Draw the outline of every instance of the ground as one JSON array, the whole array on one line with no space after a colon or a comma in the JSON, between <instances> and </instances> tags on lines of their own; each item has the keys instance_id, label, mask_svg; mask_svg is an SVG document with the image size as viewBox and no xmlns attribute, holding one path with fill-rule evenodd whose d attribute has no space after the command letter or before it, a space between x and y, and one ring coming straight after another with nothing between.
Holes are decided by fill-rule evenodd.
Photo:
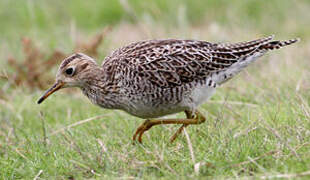
<instances>
[{"instance_id":1,"label":"ground","mask_svg":"<svg viewBox=\"0 0 310 180\"><path fill-rule=\"evenodd\" d=\"M207 177L219 179L234 178L309 178L310 172L310 54L309 31L310 5L308 1L275 0L271 2L251 1L237 1L232 4L221 1L198 2L194 1L160 1L149 4L138 1L95 1L90 4L83 1L56 1L50 4L39 1L25 1L18 4L14 1L0 0L1 43L0 51L0 179L25 179L38 178L47 179L122 178L127 179L140 178L144 179L195 178ZM98 50L98 64L114 49L134 41L155 38L179 38L207 40L213 42L232 42L249 40L275 34L277 39L283 40L297 37L301 37L301 42L269 53L220 88L210 100L199 108L208 119L204 124L189 126L186 130L173 144L169 144L169 138L179 127L178 125L156 126L145 134L143 144L132 143L132 135L143 120L129 115L121 111L106 110L95 106L77 90L63 90L51 96L41 106L35 103L44 91L24 85L14 86L7 75L15 72L6 62L8 57L13 56L22 60L23 54L20 39L25 36L31 39L48 54L59 48L70 55L78 36L92 36L108 25L112 28ZM43 71L52 75L58 70L56 66ZM184 117L183 112L169 117Z\"/></svg>"}]
</instances>

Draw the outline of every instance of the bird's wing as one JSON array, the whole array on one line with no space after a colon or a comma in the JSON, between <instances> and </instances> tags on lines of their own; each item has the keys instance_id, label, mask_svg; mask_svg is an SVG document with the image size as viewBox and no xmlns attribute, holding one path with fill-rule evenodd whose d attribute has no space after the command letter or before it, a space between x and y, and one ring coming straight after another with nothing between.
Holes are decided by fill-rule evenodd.
<instances>
[{"instance_id":1,"label":"bird's wing","mask_svg":"<svg viewBox=\"0 0 310 180\"><path fill-rule=\"evenodd\" d=\"M270 42L274 36L272 36L252 41L230 44L215 44L203 41L185 40L176 40L172 39L166 40L156 40L137 42L115 51L110 56L105 59L102 66L110 67L108 69L118 68L118 71L124 71L121 73L125 76L130 76L130 78L139 77L143 79L147 79L155 85L165 88L170 87L178 86L182 84L191 82L197 79L205 78L214 74L218 74L232 66L234 64L239 62L256 53L264 53L269 49L275 48ZM272 41L276 43L281 41Z\"/></svg>"}]
</instances>

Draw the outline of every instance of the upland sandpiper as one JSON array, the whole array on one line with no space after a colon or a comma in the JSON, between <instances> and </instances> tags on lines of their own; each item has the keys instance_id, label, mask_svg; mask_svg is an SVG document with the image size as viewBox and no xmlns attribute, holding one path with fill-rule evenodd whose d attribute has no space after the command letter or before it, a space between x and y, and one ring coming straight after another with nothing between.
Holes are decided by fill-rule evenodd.
<instances>
[{"instance_id":1,"label":"upland sandpiper","mask_svg":"<svg viewBox=\"0 0 310 180\"><path fill-rule=\"evenodd\" d=\"M77 53L63 60L56 75L56 83L39 99L38 103L40 103L50 95L61 88L74 87L80 88L85 95L95 104L103 108L124 110L130 114L147 120L143 124L139 126L133 137L134 141L138 135L138 141L142 143L142 137L143 133L155 125L170 124L181 124L181 126L171 138L171 143L180 134L185 127L192 124L199 124L205 122L205 118L197 109L197 107L208 100L218 86L230 79L243 69L270 50L278 49L296 42L299 40L295 39L284 41L273 41L273 36L268 37L251 41L231 44L213 43L195 40L179 40L175 39L159 40L150 40L133 43L114 51L108 58L107 56L100 67L93 58L81 53ZM177 113L184 111L187 117L183 119L154 119L170 114Z\"/></svg>"}]
</instances>

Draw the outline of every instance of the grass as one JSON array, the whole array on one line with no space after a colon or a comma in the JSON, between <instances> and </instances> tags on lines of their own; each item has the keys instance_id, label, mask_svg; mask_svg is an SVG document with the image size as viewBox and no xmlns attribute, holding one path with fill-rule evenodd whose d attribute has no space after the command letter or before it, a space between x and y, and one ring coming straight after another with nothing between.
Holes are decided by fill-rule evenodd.
<instances>
[{"instance_id":1,"label":"grass","mask_svg":"<svg viewBox=\"0 0 310 180\"><path fill-rule=\"evenodd\" d=\"M75 32L83 34L90 34L100 31L106 25L112 25L112 31L100 51L101 59L112 50L129 42L149 38L164 38L168 37L204 39L212 41L230 41L247 40L276 33L278 40L298 36L303 39L300 43L270 53L219 89L209 102L199 108L207 117L207 122L198 126L189 126L186 130L188 137L184 134L177 139L174 144L169 144L169 138L179 127L174 125L154 127L144 135L144 145L133 145L131 139L135 130L142 120L120 111L105 110L93 105L78 91L70 91L64 90L52 96L40 106L35 104L42 91L30 91L28 87L22 86L15 88L7 81L0 79L0 179L30 179L36 177L44 179L125 178L123 179L139 178L143 179L200 178L206 177L219 179L236 178L309 178L310 158L310 65L308 21L310 5L307 1L297 1L277 0L269 3L258 1L237 1L233 4L228 4L224 1L183 1L174 9L172 5L177 1L159 1L148 6L142 1L130 1L128 10L123 10L125 5L115 1L95 1L91 4L80 1L54 1L53 5L38 1L20 1L18 7L15 1L1 0L1 41L6 42L0 46L0 72L11 71L4 60L11 54L21 57L21 48L17 42L23 36L28 36L36 41L39 46L49 52L57 48L70 52L74 46ZM58 131L87 118L88 122ZM169 117L184 117L180 113ZM45 73L55 73L56 68ZM93 120L89 118L103 116ZM112 3L109 8L106 3ZM89 13L91 18L86 18Z\"/></svg>"}]
</instances>

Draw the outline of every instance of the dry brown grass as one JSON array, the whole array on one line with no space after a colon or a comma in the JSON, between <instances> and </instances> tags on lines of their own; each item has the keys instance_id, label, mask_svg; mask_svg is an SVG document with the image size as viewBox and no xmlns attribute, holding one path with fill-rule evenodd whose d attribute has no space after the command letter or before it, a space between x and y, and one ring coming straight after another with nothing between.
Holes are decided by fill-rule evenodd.
<instances>
[{"instance_id":1,"label":"dry brown grass","mask_svg":"<svg viewBox=\"0 0 310 180\"><path fill-rule=\"evenodd\" d=\"M46 53L46 50L37 47L35 43L30 38L24 37L21 41L23 49L24 59L18 59L12 56L9 57L7 61L9 66L14 69L13 73L9 74L6 76L3 75L3 79L7 79L11 83L16 86L20 86L23 85L31 89L46 89L54 80L54 75L45 71L48 69L51 69L58 65L64 58L70 55L61 50L53 50L52 53ZM75 44L75 49L71 52L82 52L87 54L93 57L98 57L98 49L104 40L110 28L105 28L103 31L95 35L87 40L82 40L78 39ZM1 90L0 92L0 98L1 96Z\"/></svg>"},{"instance_id":2,"label":"dry brown grass","mask_svg":"<svg viewBox=\"0 0 310 180\"><path fill-rule=\"evenodd\" d=\"M66 177L73 178L80 177L75 173L81 173L83 178L96 177L103 178L110 175L121 176L125 178L138 178L141 174L158 177L162 175L194 177L198 176L248 178L293 178L309 176L309 170L302 165L308 165L309 149L309 105L310 73L309 69L310 45L305 39L298 44L269 53L221 88L210 101L200 108L208 117L208 122L200 126L194 126L187 129L188 135L180 137L176 144L168 145L166 135L172 133L177 127L173 126L161 127L156 128L146 134L147 141L146 145L132 146L130 138L137 125L141 123L137 119L122 112L102 110L88 104L85 98L80 98L81 92L69 96L59 93L40 110L45 114L44 119L47 133L36 130L41 128L37 121L38 107L35 103L37 95L21 94L17 87L7 101L1 101L3 108L12 106L1 113L14 120L14 126L4 121L0 133L6 138L0 139L2 144L17 145L5 151L8 157L20 159L20 164L27 164L27 173L34 168L33 164L39 164L31 176L45 178L62 169ZM247 32L237 27L229 29L214 23L206 24L186 30L174 29L167 30L159 25L140 24L139 27L131 24L124 23L117 26L103 39L107 38L109 45L103 52L97 51L96 55L87 54L96 57L134 41L155 38L184 38L203 39L214 42L248 40L265 36L265 34L253 31ZM65 157L63 161L55 160L54 153L61 158L63 152L70 155ZM109 114L107 118L95 120L100 113ZM51 143L39 144L45 140L44 134L48 134L47 139ZM276 36L276 39L294 38L287 33L289 37L282 37ZM14 137L14 128L21 139ZM28 149L27 143L37 144ZM96 43L89 43L88 47L94 47ZM27 129L26 134L20 129ZM179 118L183 115L172 115ZM232 31L235 35L231 36Z\"/></svg>"}]
</instances>

